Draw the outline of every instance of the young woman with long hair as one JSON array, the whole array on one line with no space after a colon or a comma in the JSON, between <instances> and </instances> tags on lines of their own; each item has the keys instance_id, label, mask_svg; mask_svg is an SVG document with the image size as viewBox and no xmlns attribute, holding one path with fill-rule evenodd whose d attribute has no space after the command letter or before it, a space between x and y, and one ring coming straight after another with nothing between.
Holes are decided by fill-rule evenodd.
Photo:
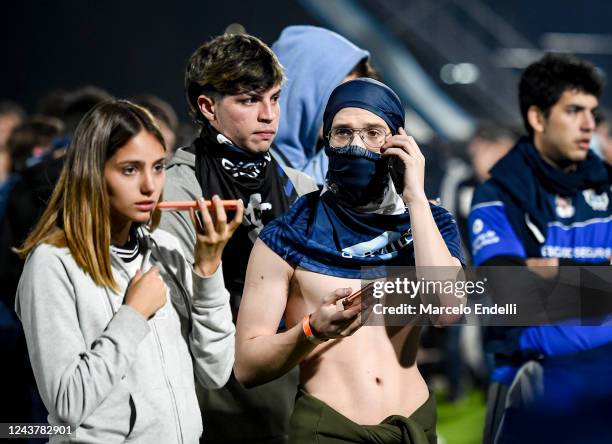
<instances>
[{"instance_id":1,"label":"young woman with long hair","mask_svg":"<svg viewBox=\"0 0 612 444\"><path fill-rule=\"evenodd\" d=\"M215 221L203 201L199 202L199 221L192 209L191 216L197 235L193 267L186 263L176 237L156 228L159 217L156 207L163 189L165 149L161 133L145 109L126 101L116 100L102 103L90 111L79 124L66 156L64 168L47 208L36 227L17 252L27 259L17 293L16 310L23 324L31 362L39 391L48 410L50 424L70 426L71 440L82 442L197 442L203 430L195 389L194 374L205 387L222 387L230 376L234 357L234 327L220 266L222 249L241 222L244 207L239 203L234 219L229 221L218 197L213 198ZM50 442L68 441L68 436L55 435Z\"/></svg>"}]
</instances>

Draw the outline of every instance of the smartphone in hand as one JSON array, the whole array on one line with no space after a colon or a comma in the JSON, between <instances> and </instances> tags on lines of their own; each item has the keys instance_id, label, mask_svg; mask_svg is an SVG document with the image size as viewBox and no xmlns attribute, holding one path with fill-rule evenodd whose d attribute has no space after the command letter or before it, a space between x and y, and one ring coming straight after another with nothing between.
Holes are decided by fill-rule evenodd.
<instances>
[{"instance_id":1,"label":"smartphone in hand","mask_svg":"<svg viewBox=\"0 0 612 444\"><path fill-rule=\"evenodd\" d=\"M404 187L405 165L401 159L397 156L390 156L392 157L389 162L389 173L397 193L401 195L403 191Z\"/></svg>"},{"instance_id":2,"label":"smartphone in hand","mask_svg":"<svg viewBox=\"0 0 612 444\"><path fill-rule=\"evenodd\" d=\"M355 304L354 303L358 302L362 304L366 304L370 302L373 296L373 292L374 282L370 282L364 287L358 290L341 301L345 310Z\"/></svg>"}]
</instances>

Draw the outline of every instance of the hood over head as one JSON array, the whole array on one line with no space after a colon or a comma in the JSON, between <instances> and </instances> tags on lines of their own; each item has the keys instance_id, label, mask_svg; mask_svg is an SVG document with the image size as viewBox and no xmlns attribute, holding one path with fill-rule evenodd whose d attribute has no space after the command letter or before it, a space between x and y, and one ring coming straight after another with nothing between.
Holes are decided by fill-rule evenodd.
<instances>
[{"instance_id":1,"label":"hood over head","mask_svg":"<svg viewBox=\"0 0 612 444\"><path fill-rule=\"evenodd\" d=\"M283 30L279 38L271 47L285 69L286 79L280 99L281 116L275 144L290 161L293 167L300 169L316 154L316 144L323 121L323 110L332 91L352 70L360 61L370 56L369 52L356 46L340 35L327 29L311 26L289 26Z\"/></svg>"}]
</instances>

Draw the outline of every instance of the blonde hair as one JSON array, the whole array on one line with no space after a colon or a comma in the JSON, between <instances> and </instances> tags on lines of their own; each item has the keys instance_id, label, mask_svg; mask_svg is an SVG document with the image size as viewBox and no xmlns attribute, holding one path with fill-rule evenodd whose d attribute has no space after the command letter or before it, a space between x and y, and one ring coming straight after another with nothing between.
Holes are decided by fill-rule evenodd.
<instances>
[{"instance_id":1,"label":"blonde hair","mask_svg":"<svg viewBox=\"0 0 612 444\"><path fill-rule=\"evenodd\" d=\"M118 288L112 273L110 254L110 244L111 234L109 202L103 172L106 161L143 129L154 136L165 149L163 137L153 118L146 109L125 100L113 100L100 103L84 116L77 128L67 152L60 178L55 187L47 207L40 219L21 247L14 250L24 259L37 245L44 243L60 247L67 247L75 261L83 270L89 274L97 285L109 287L115 290ZM159 210L153 213L149 227L153 229L158 225L160 217Z\"/></svg>"}]
</instances>

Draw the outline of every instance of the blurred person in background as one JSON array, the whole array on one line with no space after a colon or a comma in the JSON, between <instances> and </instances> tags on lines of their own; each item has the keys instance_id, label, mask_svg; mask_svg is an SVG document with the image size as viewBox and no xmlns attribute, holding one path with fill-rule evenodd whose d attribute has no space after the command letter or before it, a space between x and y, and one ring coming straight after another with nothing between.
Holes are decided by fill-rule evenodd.
<instances>
[{"instance_id":1,"label":"blurred person in background","mask_svg":"<svg viewBox=\"0 0 612 444\"><path fill-rule=\"evenodd\" d=\"M40 110L47 111L51 110L57 117L38 116L27 121L12 137L13 148L17 154L15 181L7 199L5 216L0 226L0 266L1 298L6 307L13 307L18 282L25 262L11 249L21 245L44 211L62 169L64 152L80 119L96 104L112 97L100 88L86 87L70 93L53 93ZM11 406L5 405L7 412L0 418L22 422L45 422L47 413L36 388L27 354L21 324L15 323L14 347L9 347L8 342L0 342L2 362L14 362L13 366L3 366L0 372L2 388L12 399ZM16 321L13 309L10 316Z\"/></svg>"},{"instance_id":2,"label":"blurred person in background","mask_svg":"<svg viewBox=\"0 0 612 444\"><path fill-rule=\"evenodd\" d=\"M3 245L14 247L21 244L44 210L63 166L63 155L81 118L95 105L112 97L107 92L95 87L86 87L73 91L66 100L61 119L64 128L50 140L43 155L33 158L26 152L22 156L28 156L30 164L25 158L19 172L19 178L14 185L8 199L6 210L7 215L0 229L0 239ZM17 255L4 247L0 253L0 277L5 284L3 290L13 297L23 264ZM50 121L46 120L46 124L27 127L23 130L23 138L44 139L54 131L48 127ZM16 135L15 142L21 137Z\"/></svg>"},{"instance_id":3,"label":"blurred person in background","mask_svg":"<svg viewBox=\"0 0 612 444\"><path fill-rule=\"evenodd\" d=\"M223 199L242 199L246 207L243 222L225 248L223 255L225 284L230 292L232 308L235 316L240 306L249 254L260 231L269 222L287 210L299 195L318 189L313 181L304 174L277 163L269 151L276 132L280 116L279 101L284 78L283 70L272 50L257 38L244 34L228 34L210 40L195 51L189 60L185 75L185 91L192 114L200 127L200 133L189 146L178 149L168 165L164 199L182 201L218 195ZM297 370L274 381L252 390L247 390L232 376L226 386L219 390L200 390L200 406L205 413L204 443L287 443L288 425L297 385ZM163 212L160 227L174 234L181 241L186 259L190 261L196 234L185 212Z\"/></svg>"},{"instance_id":4,"label":"blurred person in background","mask_svg":"<svg viewBox=\"0 0 612 444\"><path fill-rule=\"evenodd\" d=\"M477 182L481 183L489 179L491 168L503 157L507 154L512 147L516 136L512 131L504 127L490 123L482 123L472 137L468 145L468 153L474 171L474 175Z\"/></svg>"},{"instance_id":5,"label":"blurred person in background","mask_svg":"<svg viewBox=\"0 0 612 444\"><path fill-rule=\"evenodd\" d=\"M464 246L469 246L470 242L469 232L467 221L474 191L477 185L486 181L490 176L490 170L498 160L507 154L512 147L516 136L513 131L491 122L481 122L467 144L468 164L456 157L449 159L447 164L448 168L441 184L440 191L440 199L443 206L453 214L458 224ZM467 258L471 256L468 248L466 248Z\"/></svg>"},{"instance_id":6,"label":"blurred person in background","mask_svg":"<svg viewBox=\"0 0 612 444\"><path fill-rule=\"evenodd\" d=\"M13 171L20 173L42 160L44 155L48 153L57 137L63 134L63 122L57 118L51 117L44 115L34 115L23 120L18 126L14 128L7 143L12 157Z\"/></svg>"},{"instance_id":7,"label":"blurred person in background","mask_svg":"<svg viewBox=\"0 0 612 444\"><path fill-rule=\"evenodd\" d=\"M52 117L42 116L34 116L25 119L13 129L6 144L6 149L9 155L11 170L11 176L7 181L6 190L1 193L5 194L5 198L0 199L0 227L2 224L8 204L9 197L13 191L13 187L21 178L23 171L41 161L43 157L49 150L55 138L61 134L63 127L62 122L58 119Z\"/></svg>"},{"instance_id":8,"label":"blurred person in background","mask_svg":"<svg viewBox=\"0 0 612 444\"><path fill-rule=\"evenodd\" d=\"M493 272L501 267L526 267L535 273L522 273L521 280L499 275L488 279L488 287L494 296L524 303L548 303L551 286L569 282L581 310L592 300L599 306L607 299L591 300L590 286L583 281L588 275L581 274L578 283L572 265L590 265L609 266L612 247L612 214L610 178L604 163L588 148L595 129L595 119L603 86L603 78L591 63L570 56L549 54L524 69L519 85L520 108L527 134L490 171L490 178L476 188L469 218L473 262L484 272ZM518 327L488 327L487 349L495 354L495 367L492 373L484 435L484 443L609 442L612 437L609 423L612 395L609 373L612 366L612 328L595 324L583 326L584 311L580 311L578 320L563 317L553 325ZM544 267L556 276L552 281L539 275ZM545 304L535 315L553 315Z\"/></svg>"},{"instance_id":9,"label":"blurred person in background","mask_svg":"<svg viewBox=\"0 0 612 444\"><path fill-rule=\"evenodd\" d=\"M2 362L10 362L11 366L3 366L0 372L0 387L11 400L10 404L4 403L0 408L0 417L4 420L45 422L46 411L39 397L29 363L21 324L17 322L13 307L17 281L22 267L21 261L11 248L18 245L13 236L13 232L23 229L26 234L30 227L20 227L21 220L16 221L20 214L25 214L33 211L36 216L29 215L32 219L38 215L38 210L32 210L33 202L29 199L21 199L23 187L22 181L24 172L26 176L33 165L40 161L50 149L53 141L62 133L63 125L59 119L45 116L34 116L26 118L14 128L8 140L7 147L12 157L12 175L16 185L9 195L11 203L7 205L9 214L4 218L0 218L0 279L3 284L0 290L0 305L11 309L7 318L12 324L11 337L0 342L0 354Z\"/></svg>"},{"instance_id":10,"label":"blurred person in background","mask_svg":"<svg viewBox=\"0 0 612 444\"><path fill-rule=\"evenodd\" d=\"M62 119L64 114L64 111L72 94L70 91L60 88L53 89L43 94L37 101L35 108L34 114L47 116Z\"/></svg>"},{"instance_id":11,"label":"blurred person in background","mask_svg":"<svg viewBox=\"0 0 612 444\"><path fill-rule=\"evenodd\" d=\"M481 122L467 143L467 153L469 164L458 156L449 158L446 164L447 169L440 184L440 198L442 206L452 213L458 225L467 262L471 262L469 242L468 216L475 187L489 178L489 171L494 164L508 152L514 143L515 135L511 130L491 122ZM464 393L465 376L470 377L475 388L486 388L488 381L488 373L491 366L483 350L482 338L483 330L475 325L456 325L442 329L428 328L424 331L424 343L428 342L429 348L440 351L440 359L426 367L432 369L426 373L430 377L442 374L448 384L446 399L452 402L457 401ZM422 356L436 356L436 354L429 353ZM476 319L470 319L470 323L476 323Z\"/></svg>"},{"instance_id":12,"label":"blurred person in background","mask_svg":"<svg viewBox=\"0 0 612 444\"><path fill-rule=\"evenodd\" d=\"M16 126L22 121L25 116L25 112L20 106L13 102L2 100L0 103L0 148L4 148L12 130Z\"/></svg>"},{"instance_id":13,"label":"blurred person in background","mask_svg":"<svg viewBox=\"0 0 612 444\"><path fill-rule=\"evenodd\" d=\"M4 394L4 399L11 401L0 403L0 418L4 421L24 421L32 418L30 389L35 388L32 378L24 374L24 368L28 368L27 359L21 328L16 318L12 304L13 298L7 298L4 290L5 280L0 277L3 289L0 293L0 362L5 363L0 368L0 388ZM25 113L21 107L13 102L2 100L0 104L0 227L4 218L8 199L17 177L12 170L13 164L7 143L12 131L23 120ZM0 253L9 248L4 239L0 237Z\"/></svg>"},{"instance_id":14,"label":"blurred person in background","mask_svg":"<svg viewBox=\"0 0 612 444\"><path fill-rule=\"evenodd\" d=\"M198 127L194 122L190 121L179 121L179 122L176 134L176 147L185 147L190 145L194 139L198 137L200 131Z\"/></svg>"},{"instance_id":15,"label":"blurred person in background","mask_svg":"<svg viewBox=\"0 0 612 444\"><path fill-rule=\"evenodd\" d=\"M312 26L289 26L283 30L279 39L271 46L285 70L287 79L283 86L283 93L280 98L281 118L272 151L278 161L303 172L314 178L319 186L323 186L328 164L328 160L323 147L323 112L326 103L333 89L342 82L360 77L379 78L371 64L369 52L355 45L340 35L324 28Z\"/></svg>"},{"instance_id":16,"label":"blurred person in background","mask_svg":"<svg viewBox=\"0 0 612 444\"><path fill-rule=\"evenodd\" d=\"M13 129L23 120L25 114L22 108L18 105L12 102L6 101L0 101L0 222L2 219L7 199L16 178L11 175L12 165L10 151L7 147L7 142Z\"/></svg>"},{"instance_id":17,"label":"blurred person in background","mask_svg":"<svg viewBox=\"0 0 612 444\"><path fill-rule=\"evenodd\" d=\"M65 105L61 110L61 120L64 122L66 135L71 138L84 115L100 102L113 99L113 96L103 89L99 87L91 85L78 88L73 91L69 92L65 99Z\"/></svg>"},{"instance_id":18,"label":"blurred person in background","mask_svg":"<svg viewBox=\"0 0 612 444\"><path fill-rule=\"evenodd\" d=\"M155 119L163 135L166 146L168 158L171 158L177 145L177 132L179 128L179 121L175 111L169 103L154 95L141 95L132 99L133 102L148 109Z\"/></svg>"}]
</instances>

